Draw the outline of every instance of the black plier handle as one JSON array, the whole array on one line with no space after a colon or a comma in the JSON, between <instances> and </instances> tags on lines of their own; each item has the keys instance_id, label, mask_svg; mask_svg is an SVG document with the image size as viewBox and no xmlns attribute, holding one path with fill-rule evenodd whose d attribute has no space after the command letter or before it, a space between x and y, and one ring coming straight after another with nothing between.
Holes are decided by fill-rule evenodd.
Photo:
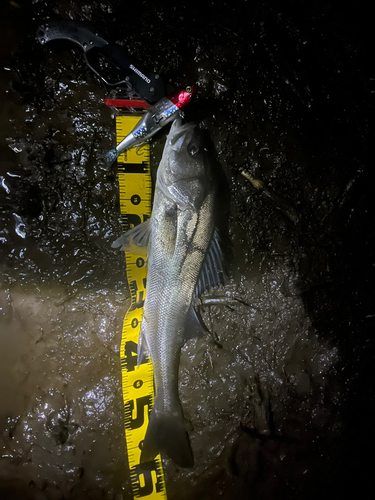
<instances>
[{"instance_id":1,"label":"black plier handle","mask_svg":"<svg viewBox=\"0 0 375 500\"><path fill-rule=\"evenodd\" d=\"M107 84L113 86L128 85L145 100L153 104L166 95L164 81L156 73L148 73L142 65L128 54L121 49L118 45L110 43L100 35L96 31L90 24L82 21L61 20L40 26L37 31L37 38L40 43L44 44L51 41L64 39L76 43L83 49L86 62L89 67Z\"/></svg>"}]
</instances>

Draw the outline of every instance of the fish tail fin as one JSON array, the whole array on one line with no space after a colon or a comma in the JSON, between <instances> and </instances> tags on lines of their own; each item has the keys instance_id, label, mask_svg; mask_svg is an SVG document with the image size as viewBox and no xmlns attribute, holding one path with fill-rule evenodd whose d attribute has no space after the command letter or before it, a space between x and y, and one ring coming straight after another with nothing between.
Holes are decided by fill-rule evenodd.
<instances>
[{"instance_id":1,"label":"fish tail fin","mask_svg":"<svg viewBox=\"0 0 375 500\"><path fill-rule=\"evenodd\" d=\"M188 435L183 424L182 411L174 412L164 412L158 411L156 400L154 407L151 413L148 426L143 444L141 455L141 461L142 463L153 459L159 452L164 451L175 463L181 467L192 467L194 463L193 456Z\"/></svg>"}]
</instances>

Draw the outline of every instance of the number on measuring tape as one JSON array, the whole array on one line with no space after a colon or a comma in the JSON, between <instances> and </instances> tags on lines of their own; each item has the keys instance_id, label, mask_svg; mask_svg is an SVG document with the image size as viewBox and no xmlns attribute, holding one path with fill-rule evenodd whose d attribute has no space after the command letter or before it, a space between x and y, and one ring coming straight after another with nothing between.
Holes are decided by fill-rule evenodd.
<instances>
[{"instance_id":1,"label":"number on measuring tape","mask_svg":"<svg viewBox=\"0 0 375 500\"><path fill-rule=\"evenodd\" d=\"M126 363L125 363L127 371L134 371L134 370L137 365L137 352L138 344L133 341L130 340L125 342L125 359Z\"/></svg>"},{"instance_id":2,"label":"number on measuring tape","mask_svg":"<svg viewBox=\"0 0 375 500\"><path fill-rule=\"evenodd\" d=\"M149 415L151 411L154 397L153 388L153 373L151 360L146 355L138 365L138 338L141 322L143 305L146 292L146 280L147 274L146 251L137 247L126 251L126 270L131 297L131 306L125 317L120 350L124 409L125 432L133 497L141 497L150 500L167 500L163 470L160 454L154 460L140 464L140 457L142 445L147 429ZM149 219L151 212L151 200L152 190L150 169L149 146L147 145L141 148L131 149L120 155L118 159L118 175L121 217L123 230L126 231ZM131 131L139 120L139 116L117 116L116 121L117 143L121 142L124 137Z\"/></svg>"},{"instance_id":3,"label":"number on measuring tape","mask_svg":"<svg viewBox=\"0 0 375 500\"><path fill-rule=\"evenodd\" d=\"M151 494L154 491L159 493L163 490L164 484L162 473L159 466L154 459L148 462L140 464L132 468L131 473L131 479L137 496L144 497Z\"/></svg>"},{"instance_id":4,"label":"number on measuring tape","mask_svg":"<svg viewBox=\"0 0 375 500\"><path fill-rule=\"evenodd\" d=\"M151 396L147 395L136 399L135 401L133 400L128 401L125 405L125 426L129 429L136 429L140 427L144 424L145 420L145 412L147 409L147 416L150 412L151 400Z\"/></svg>"}]
</instances>

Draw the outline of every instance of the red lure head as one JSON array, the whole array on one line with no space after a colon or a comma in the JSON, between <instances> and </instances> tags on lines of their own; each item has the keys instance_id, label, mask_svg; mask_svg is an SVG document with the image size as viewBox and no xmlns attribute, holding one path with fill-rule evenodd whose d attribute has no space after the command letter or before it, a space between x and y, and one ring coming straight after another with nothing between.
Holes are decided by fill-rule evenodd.
<instances>
[{"instance_id":1,"label":"red lure head","mask_svg":"<svg viewBox=\"0 0 375 500\"><path fill-rule=\"evenodd\" d=\"M182 108L186 106L191 100L193 96L197 89L197 85L193 84L193 85L186 87L186 89L182 90L176 92L170 96L168 96L168 99L177 107L181 109Z\"/></svg>"}]
</instances>

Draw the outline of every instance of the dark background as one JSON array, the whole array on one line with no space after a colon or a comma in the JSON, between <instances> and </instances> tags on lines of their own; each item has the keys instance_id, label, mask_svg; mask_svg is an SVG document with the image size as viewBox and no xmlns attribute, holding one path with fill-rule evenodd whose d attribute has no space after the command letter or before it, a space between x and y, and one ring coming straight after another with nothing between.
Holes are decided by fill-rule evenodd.
<instances>
[{"instance_id":1,"label":"dark background","mask_svg":"<svg viewBox=\"0 0 375 500\"><path fill-rule=\"evenodd\" d=\"M228 271L235 282L262 257L287 256L286 296L298 296L316 338L337 350L318 401L313 389L302 397L290 393L281 416L268 423L268 432L262 432L249 422L235 422L236 437L228 441L229 454L220 456L211 470L211 458L200 470L200 475L179 471L171 482L171 498L177 498L179 483L189 487L189 498L325 498L352 495L358 498L373 498L374 403L373 374L374 339L373 153L375 81L373 24L367 1L348 4L318 1L174 3L158 1L144 2L25 1L1 3L1 175L8 188L1 191L3 290L11 290L17 280L30 283L40 279L67 287L77 276L109 288L126 286L118 256L110 252L110 243L119 233L115 170L103 171L96 159L114 144L113 118L101 102L111 91L85 67L81 52L63 43L42 47L35 40L36 28L45 21L63 18L93 21L103 32L176 87L198 81L198 96L186 111L186 117L207 128L228 181L231 203L227 237L233 249ZM75 498L74 493L47 493L48 473L43 487L29 477L15 487L13 469L4 468L0 480L4 498ZM313 408L324 408L324 421L318 430L311 425ZM152 146L154 169L160 159L163 137L161 133ZM266 184L260 192L240 174L241 168ZM14 212L20 217L29 238L20 242ZM129 489L128 482L112 493L102 491L102 498L121 498L115 495ZM235 337L220 337L220 343L236 346ZM77 247L85 257L77 263L73 256ZM260 379L260 393L273 384ZM286 446L286 462L280 461L281 447ZM86 484L86 498L97 498ZM4 437L10 429L4 424Z\"/></svg>"}]
</instances>

